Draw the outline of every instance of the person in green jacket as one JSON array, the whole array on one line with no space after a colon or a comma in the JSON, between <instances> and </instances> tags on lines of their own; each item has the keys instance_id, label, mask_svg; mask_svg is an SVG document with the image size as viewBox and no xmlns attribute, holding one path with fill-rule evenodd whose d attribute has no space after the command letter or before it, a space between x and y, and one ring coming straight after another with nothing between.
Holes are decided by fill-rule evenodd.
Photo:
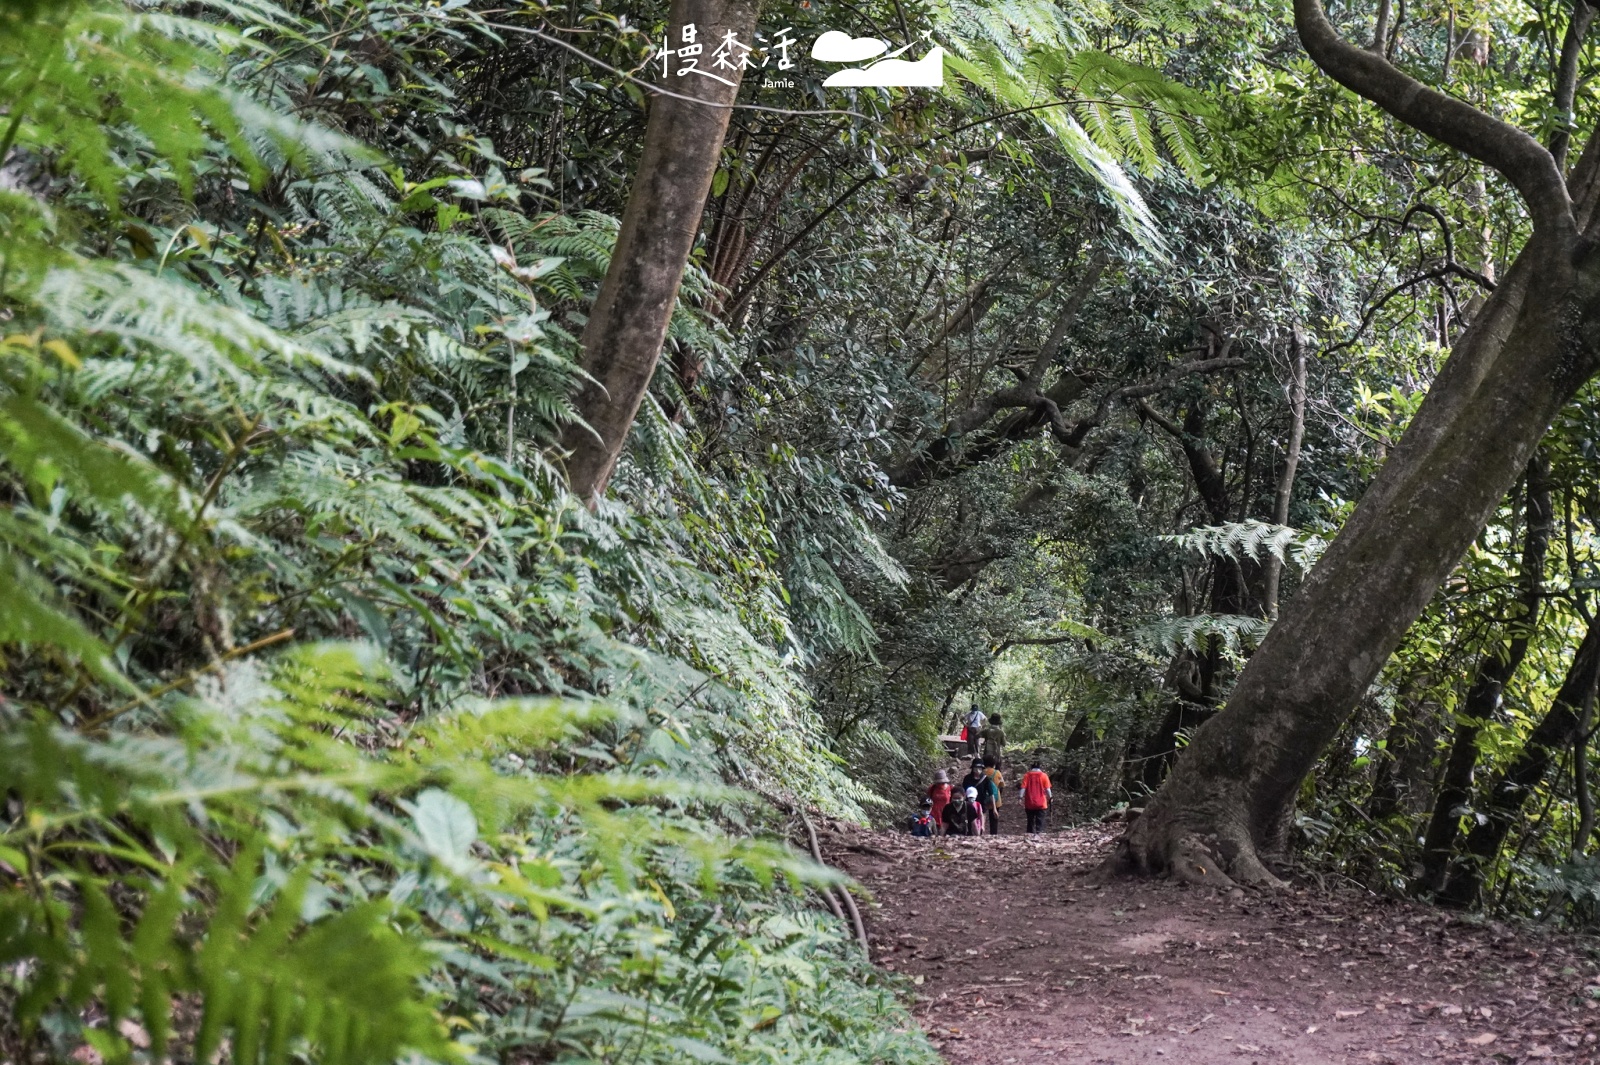
<instances>
[{"instance_id":1,"label":"person in green jacket","mask_svg":"<svg viewBox=\"0 0 1600 1065\"><path fill-rule=\"evenodd\" d=\"M1005 736L1002 726L1002 715L997 712L990 717L986 725L978 734L982 744L982 758L987 766L1002 767L1005 742Z\"/></svg>"}]
</instances>

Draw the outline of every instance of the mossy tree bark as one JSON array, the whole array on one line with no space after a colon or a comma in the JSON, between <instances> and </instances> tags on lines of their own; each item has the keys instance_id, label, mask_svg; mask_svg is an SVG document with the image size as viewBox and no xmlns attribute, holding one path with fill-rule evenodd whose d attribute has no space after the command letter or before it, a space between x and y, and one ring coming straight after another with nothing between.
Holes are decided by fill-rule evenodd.
<instances>
[{"instance_id":1,"label":"mossy tree bark","mask_svg":"<svg viewBox=\"0 0 1600 1065\"><path fill-rule=\"evenodd\" d=\"M1453 351L1403 438L1333 544L1250 661L1223 711L1203 726L1123 842L1120 861L1138 872L1169 872L1203 882L1279 883L1262 858L1281 835L1298 788L1414 621L1515 481L1556 414L1600 365L1600 256L1589 228L1600 172L1600 138L1592 138L1569 181L1548 149L1519 129L1418 83L1382 58L1339 39L1316 0L1294 0L1297 31L1320 69L1401 121L1499 170L1522 195L1533 221L1533 233L1516 261Z\"/></svg>"}]
</instances>

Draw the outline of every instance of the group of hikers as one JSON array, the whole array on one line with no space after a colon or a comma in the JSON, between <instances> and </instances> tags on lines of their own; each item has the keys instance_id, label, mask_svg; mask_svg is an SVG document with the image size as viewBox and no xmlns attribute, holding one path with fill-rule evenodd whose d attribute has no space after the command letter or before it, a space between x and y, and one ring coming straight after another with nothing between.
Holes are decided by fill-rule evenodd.
<instances>
[{"instance_id":1,"label":"group of hikers","mask_svg":"<svg viewBox=\"0 0 1600 1065\"><path fill-rule=\"evenodd\" d=\"M959 835L973 836L1000 833L999 816L1004 785L1005 740L1000 713L987 718L974 702L966 716L962 736L970 756L969 771L954 787L946 770L937 771L918 812L912 817L911 830L914 836ZM1028 834L1042 833L1053 793L1050 779L1036 757L1018 784L1019 799L1025 811Z\"/></svg>"}]
</instances>

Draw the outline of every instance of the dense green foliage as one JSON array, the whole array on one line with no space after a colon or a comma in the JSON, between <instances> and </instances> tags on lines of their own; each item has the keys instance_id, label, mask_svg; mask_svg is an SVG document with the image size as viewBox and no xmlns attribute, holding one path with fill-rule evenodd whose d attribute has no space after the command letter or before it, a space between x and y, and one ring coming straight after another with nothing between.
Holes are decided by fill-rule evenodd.
<instances>
[{"instance_id":1,"label":"dense green foliage","mask_svg":"<svg viewBox=\"0 0 1600 1065\"><path fill-rule=\"evenodd\" d=\"M1339 528L1527 228L1515 198L1495 175L1360 106L1299 55L1284 4L768 3L761 25L935 39L950 50L944 91L823 91L820 65L802 61L790 89L747 78L657 375L608 498L591 513L566 494L555 438L571 415L585 314L610 257L649 108L642 78L667 20L665 6L402 0L0 3L0 788L0 1058L57 1061L87 1045L108 1061L229 1051L236 1060L931 1061L897 994L807 893L830 878L783 843L790 803L857 820L891 818L919 789L956 714L971 698L1005 712L1013 746L1042 753L1084 816L1148 794L1272 623L1269 571L1288 597ZM1595 402L1584 397L1546 439L1552 515L1532 620L1522 604L1530 487L1518 486L1304 791L1296 840L1303 858L1380 888L1428 894L1421 837L1434 819L1464 838L1552 705L1593 612ZM1552 113L1548 89L1570 7L1413 4L1382 45L1404 69L1549 138L1590 128L1589 45L1574 115ZM1591 692L1581 741L1551 753L1484 867L1492 905L1592 923L1600 881L1590 850ZM1485 718L1462 709L1486 655L1521 637L1528 653ZM1432 819L1447 763L1471 736L1466 792ZM1307 393L1298 474L1285 482L1300 354ZM1371 40L1371 11L1332 9L1351 39Z\"/></svg>"},{"instance_id":2,"label":"dense green foliage","mask_svg":"<svg viewBox=\"0 0 1600 1065\"><path fill-rule=\"evenodd\" d=\"M56 1061L86 1040L107 1060L159 1060L171 1042L188 1058L362 1060L919 1060L899 1004L828 917L818 917L799 891L822 873L780 847L737 837L771 821L762 803L723 787L728 777L850 816L861 795L828 761L792 667L781 586L706 517L716 501L691 482L655 509L590 515L568 500L542 451L571 381L570 335L550 314L581 302L603 268L616 223L602 213L553 209L541 170L514 171L454 109L490 37L433 6L218 5L198 14L86 4L4 9L0 67L11 124L4 193L3 573L6 696L0 770L8 801L0 850L1 1057ZM716 341L710 325L686 312L681 336ZM683 464L663 440L663 467Z\"/></svg>"}]
</instances>

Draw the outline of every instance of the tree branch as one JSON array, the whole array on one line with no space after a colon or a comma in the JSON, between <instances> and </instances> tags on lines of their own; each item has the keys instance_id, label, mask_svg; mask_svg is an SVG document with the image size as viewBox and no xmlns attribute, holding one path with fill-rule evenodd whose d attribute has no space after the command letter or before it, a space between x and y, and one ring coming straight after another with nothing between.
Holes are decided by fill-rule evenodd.
<instances>
[{"instance_id":1,"label":"tree branch","mask_svg":"<svg viewBox=\"0 0 1600 1065\"><path fill-rule=\"evenodd\" d=\"M969 286L934 336L919 349L906 373L907 378L913 378L931 354L950 337L959 333L976 329L979 320L989 309L983 302L989 289L1005 270L1022 255L1022 249L1016 249ZM922 318L929 321L937 315L937 310L931 310Z\"/></svg>"},{"instance_id":2,"label":"tree branch","mask_svg":"<svg viewBox=\"0 0 1600 1065\"><path fill-rule=\"evenodd\" d=\"M1410 288L1427 281L1441 279L1448 276L1457 276L1472 281L1492 292L1496 286L1483 275L1452 262L1447 262L1398 284L1389 290L1367 310L1354 333L1349 337L1323 350L1321 354L1325 356L1352 346L1358 342L1377 314L1391 299Z\"/></svg>"},{"instance_id":3,"label":"tree branch","mask_svg":"<svg viewBox=\"0 0 1600 1065\"><path fill-rule=\"evenodd\" d=\"M1381 56L1386 54L1391 13L1391 0L1380 0L1375 26L1373 40L1368 50L1374 54Z\"/></svg>"},{"instance_id":4,"label":"tree branch","mask_svg":"<svg viewBox=\"0 0 1600 1065\"><path fill-rule=\"evenodd\" d=\"M1077 635L1063 635L1052 637L1026 638L1010 638L1003 641L993 649L993 654L996 658L1012 647L1021 646L1034 646L1057 645L1084 638Z\"/></svg>"},{"instance_id":5,"label":"tree branch","mask_svg":"<svg viewBox=\"0 0 1600 1065\"><path fill-rule=\"evenodd\" d=\"M1550 151L1559 172L1565 172L1565 162L1570 143L1573 112L1580 62L1584 39L1593 20L1594 10L1585 0L1574 0L1573 9L1563 41L1553 94L1553 104L1562 124L1552 136Z\"/></svg>"},{"instance_id":6,"label":"tree branch","mask_svg":"<svg viewBox=\"0 0 1600 1065\"><path fill-rule=\"evenodd\" d=\"M1137 406L1144 417L1156 424L1182 445L1186 440L1186 435L1181 426L1158 411L1146 400L1141 399Z\"/></svg>"},{"instance_id":7,"label":"tree branch","mask_svg":"<svg viewBox=\"0 0 1600 1065\"><path fill-rule=\"evenodd\" d=\"M1329 22L1319 0L1294 0L1295 25L1307 53L1326 74L1404 123L1499 171L1522 195L1536 230L1575 234L1572 206L1564 179L1550 151L1523 130L1491 116L1465 102L1428 87L1395 68L1382 57L1345 42Z\"/></svg>"},{"instance_id":8,"label":"tree branch","mask_svg":"<svg viewBox=\"0 0 1600 1065\"><path fill-rule=\"evenodd\" d=\"M1095 413L1069 425L1063 416L1060 407L1076 400L1091 381L1069 373L1049 390L1029 392L1020 386L990 394L955 420L942 435L886 473L890 483L899 488L912 487L975 465L999 453L1010 442L1024 439L1041 425L1048 424L1052 435L1063 447L1078 448L1090 431L1104 422L1117 398L1133 398L1158 393L1182 378L1195 374L1247 366L1248 360L1237 357L1220 357L1187 363L1153 381L1110 389L1099 401ZM1001 409L1016 409L1020 412L1003 421L977 445L964 451L959 461L950 461L958 448L952 430L961 425L967 435L980 428Z\"/></svg>"},{"instance_id":9,"label":"tree branch","mask_svg":"<svg viewBox=\"0 0 1600 1065\"><path fill-rule=\"evenodd\" d=\"M1068 332L1074 324L1084 304L1098 282L1108 262L1108 255L1102 246L1096 249L1082 278L1071 292L1063 309L1049 335L1039 350L1024 382L1037 388L1060 349Z\"/></svg>"},{"instance_id":10,"label":"tree branch","mask_svg":"<svg viewBox=\"0 0 1600 1065\"><path fill-rule=\"evenodd\" d=\"M855 182L818 214L766 261L738 291L730 302L726 322L733 323L737 321L759 285L786 256L796 247L819 225L836 211L858 191L873 180L875 175L870 173Z\"/></svg>"}]
</instances>

